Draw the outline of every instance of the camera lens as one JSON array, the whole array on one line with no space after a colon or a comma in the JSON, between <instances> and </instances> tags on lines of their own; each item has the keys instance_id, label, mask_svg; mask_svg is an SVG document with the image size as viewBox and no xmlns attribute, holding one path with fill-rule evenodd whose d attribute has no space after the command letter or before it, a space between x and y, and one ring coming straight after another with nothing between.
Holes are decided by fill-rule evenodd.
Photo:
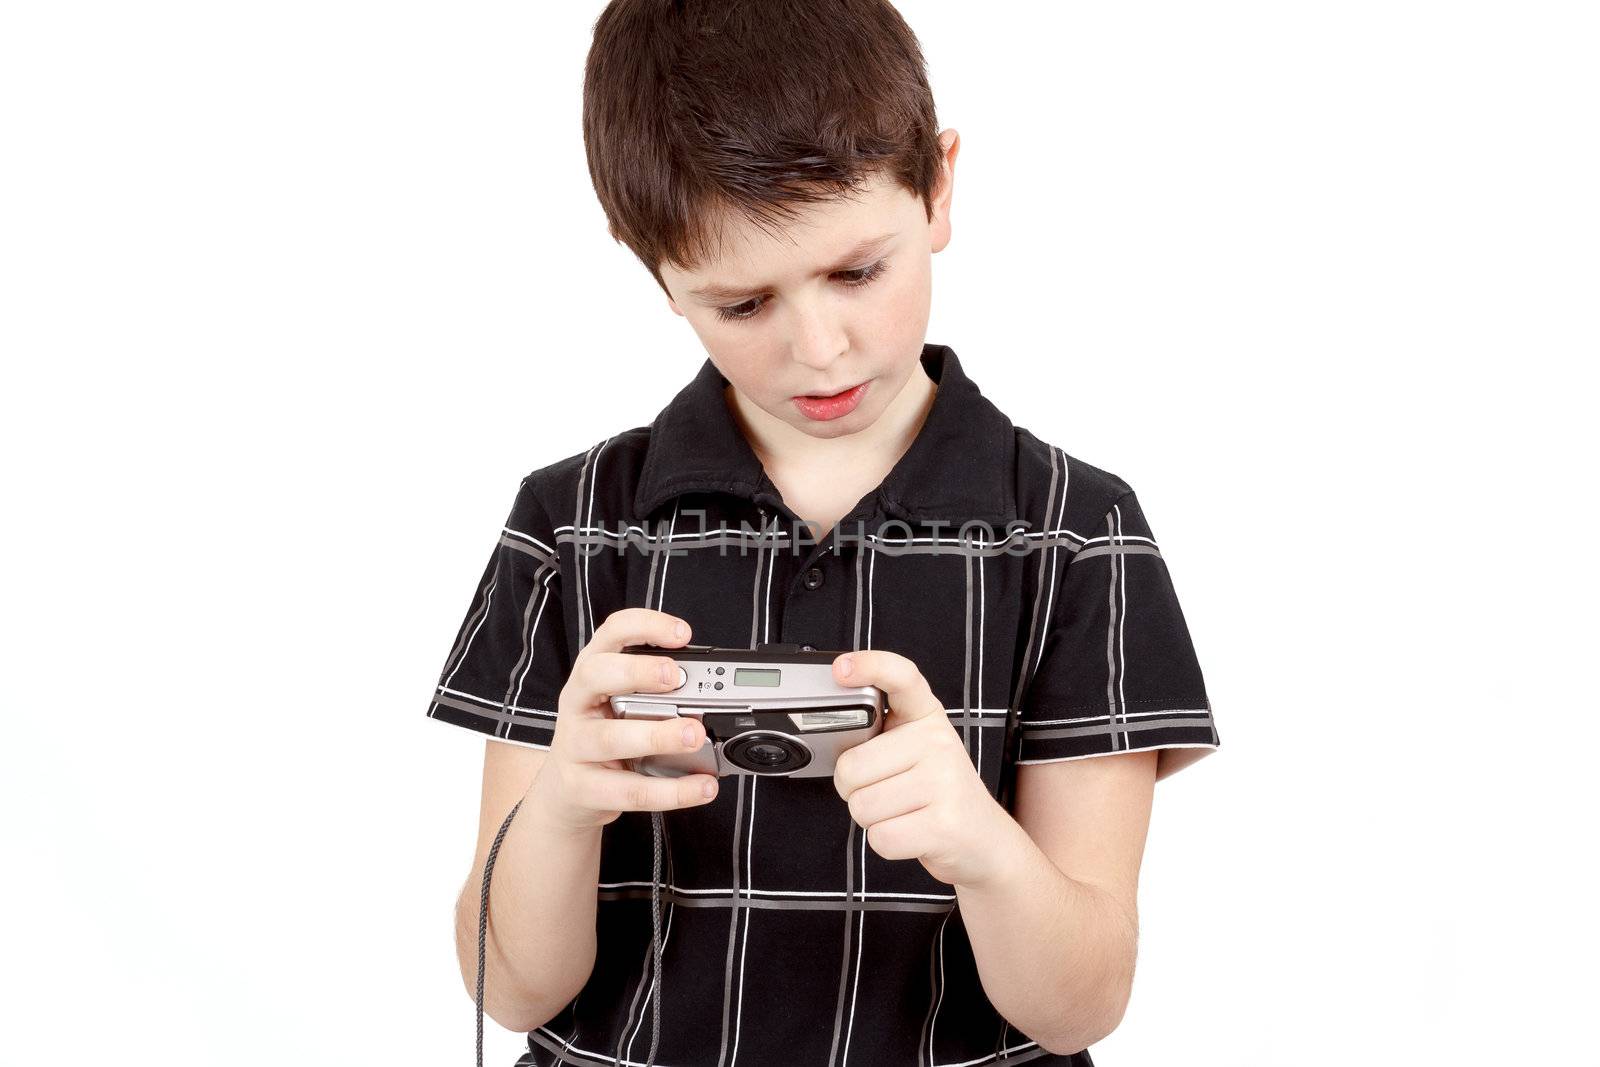
<instances>
[{"instance_id":1,"label":"camera lens","mask_svg":"<svg viewBox=\"0 0 1600 1067\"><path fill-rule=\"evenodd\" d=\"M723 747L723 756L741 769L765 772L790 772L803 768L811 762L811 753L805 745L785 735L768 732L742 734L729 740Z\"/></svg>"}]
</instances>

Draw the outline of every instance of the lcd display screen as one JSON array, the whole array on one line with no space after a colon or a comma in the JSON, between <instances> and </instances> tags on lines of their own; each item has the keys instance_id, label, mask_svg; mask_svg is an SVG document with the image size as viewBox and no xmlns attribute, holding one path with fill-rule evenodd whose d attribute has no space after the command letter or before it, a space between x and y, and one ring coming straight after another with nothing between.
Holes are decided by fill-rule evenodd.
<instances>
[{"instance_id":1,"label":"lcd display screen","mask_svg":"<svg viewBox=\"0 0 1600 1067\"><path fill-rule=\"evenodd\" d=\"M775 687L780 686L781 670L774 669L735 668L734 675L735 684L741 686L760 686Z\"/></svg>"}]
</instances>

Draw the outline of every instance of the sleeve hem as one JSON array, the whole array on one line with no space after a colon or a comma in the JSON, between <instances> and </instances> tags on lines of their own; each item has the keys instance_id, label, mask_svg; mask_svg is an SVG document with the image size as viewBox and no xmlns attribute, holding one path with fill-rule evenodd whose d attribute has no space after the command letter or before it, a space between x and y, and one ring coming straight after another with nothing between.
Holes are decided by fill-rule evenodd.
<instances>
[{"instance_id":1,"label":"sleeve hem","mask_svg":"<svg viewBox=\"0 0 1600 1067\"><path fill-rule=\"evenodd\" d=\"M428 709L428 717L489 736L495 739L548 749L553 739L557 712L539 707L520 705L508 707L498 702L491 702L462 691L437 686ZM553 699L541 703L548 703L553 710L558 703Z\"/></svg>"},{"instance_id":2,"label":"sleeve hem","mask_svg":"<svg viewBox=\"0 0 1600 1067\"><path fill-rule=\"evenodd\" d=\"M1202 696L1199 700L1175 701L1139 711L1122 710L1115 714L1104 712L1082 717L1019 722L1016 760L1019 765L1150 749L1215 749L1221 745L1209 702ZM1199 758L1201 754L1188 757L1162 757L1160 778Z\"/></svg>"}]
</instances>

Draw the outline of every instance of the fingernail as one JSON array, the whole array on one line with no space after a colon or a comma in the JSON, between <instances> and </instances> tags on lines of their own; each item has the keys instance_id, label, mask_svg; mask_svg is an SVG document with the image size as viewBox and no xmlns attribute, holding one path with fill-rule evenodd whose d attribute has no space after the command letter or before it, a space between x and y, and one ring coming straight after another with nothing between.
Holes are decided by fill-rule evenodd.
<instances>
[{"instance_id":1,"label":"fingernail","mask_svg":"<svg viewBox=\"0 0 1600 1067\"><path fill-rule=\"evenodd\" d=\"M672 663L662 662L659 672L661 681L665 683L675 680L676 668Z\"/></svg>"},{"instance_id":2,"label":"fingernail","mask_svg":"<svg viewBox=\"0 0 1600 1067\"><path fill-rule=\"evenodd\" d=\"M849 657L844 657L839 660L840 672L844 675L849 675L852 670L852 662Z\"/></svg>"},{"instance_id":3,"label":"fingernail","mask_svg":"<svg viewBox=\"0 0 1600 1067\"><path fill-rule=\"evenodd\" d=\"M686 747L692 747L695 743L695 732L693 726L685 725L682 730L683 741Z\"/></svg>"},{"instance_id":4,"label":"fingernail","mask_svg":"<svg viewBox=\"0 0 1600 1067\"><path fill-rule=\"evenodd\" d=\"M703 785L702 789L703 795L707 798L713 798L717 790L717 783L713 780L708 780Z\"/></svg>"},{"instance_id":5,"label":"fingernail","mask_svg":"<svg viewBox=\"0 0 1600 1067\"><path fill-rule=\"evenodd\" d=\"M676 637L681 639L687 637L689 632L689 628L686 622L679 620L676 624L674 630Z\"/></svg>"}]
</instances>

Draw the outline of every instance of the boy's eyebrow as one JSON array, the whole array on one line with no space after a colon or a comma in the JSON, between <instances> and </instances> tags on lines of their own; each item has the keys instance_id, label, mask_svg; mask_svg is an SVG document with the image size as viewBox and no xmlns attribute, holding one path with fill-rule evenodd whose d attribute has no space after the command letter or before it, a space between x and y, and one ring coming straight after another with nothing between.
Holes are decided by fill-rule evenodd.
<instances>
[{"instance_id":1,"label":"boy's eyebrow","mask_svg":"<svg viewBox=\"0 0 1600 1067\"><path fill-rule=\"evenodd\" d=\"M757 285L752 287L725 285L715 283L690 290L690 295L698 299L712 302L738 300L760 295L771 286ZM845 254L837 265L829 268L823 273L831 273L836 270L854 269L854 265L877 252L881 246L896 237L898 233L888 233L863 240Z\"/></svg>"}]
</instances>

